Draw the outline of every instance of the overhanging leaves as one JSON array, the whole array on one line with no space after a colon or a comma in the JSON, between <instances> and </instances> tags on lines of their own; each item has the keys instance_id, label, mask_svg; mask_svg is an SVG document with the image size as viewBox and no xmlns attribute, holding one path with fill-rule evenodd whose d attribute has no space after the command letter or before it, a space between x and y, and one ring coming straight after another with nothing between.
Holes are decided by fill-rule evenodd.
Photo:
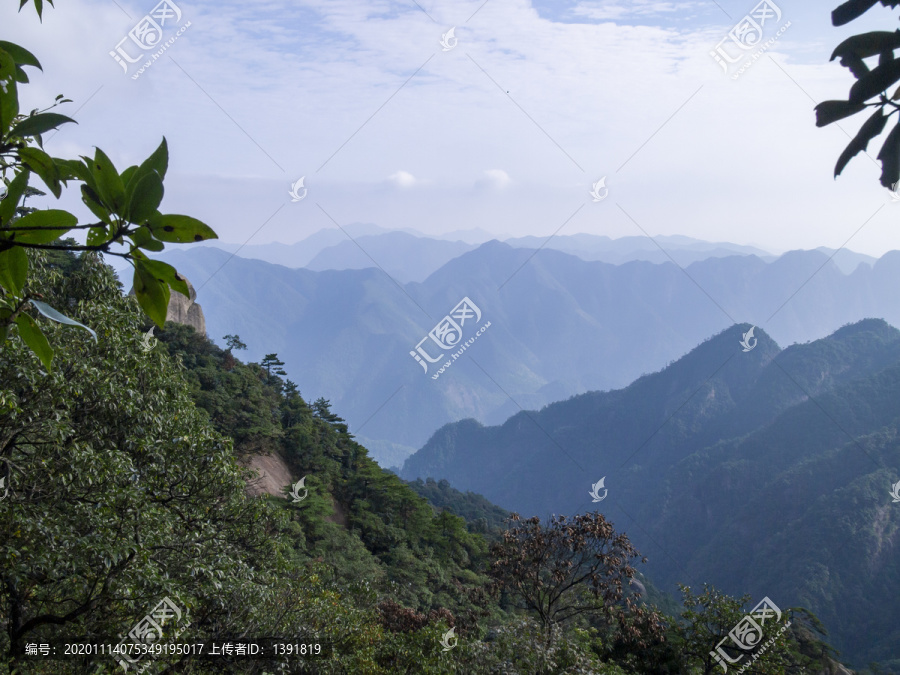
<instances>
[{"instance_id":1,"label":"overhanging leaves","mask_svg":"<svg viewBox=\"0 0 900 675\"><path fill-rule=\"evenodd\" d=\"M31 146L19 149L19 156L26 165L43 180L45 184L58 199L61 195L60 174L57 165L51 157L41 149Z\"/></svg>"},{"instance_id":2,"label":"overhanging leaves","mask_svg":"<svg viewBox=\"0 0 900 675\"><path fill-rule=\"evenodd\" d=\"M834 172L834 176L837 177L855 155L866 150L868 145L869 141L881 133L886 125L887 119L884 115L882 109L878 108L874 114L863 124L856 136L852 139L837 161Z\"/></svg>"},{"instance_id":3,"label":"overhanging leaves","mask_svg":"<svg viewBox=\"0 0 900 675\"><path fill-rule=\"evenodd\" d=\"M165 279L157 276L149 265L147 260L135 259L135 270L133 282L135 295L139 303L147 314L160 328L164 327L170 294L169 286Z\"/></svg>"},{"instance_id":4,"label":"overhanging leaves","mask_svg":"<svg viewBox=\"0 0 900 675\"><path fill-rule=\"evenodd\" d=\"M14 222L12 227L2 232L12 242L39 244L48 243L60 237L77 224L77 218L67 211L54 209L37 211L27 214Z\"/></svg>"},{"instance_id":5,"label":"overhanging leaves","mask_svg":"<svg viewBox=\"0 0 900 675\"><path fill-rule=\"evenodd\" d=\"M15 75L15 61L9 53L2 49L0 49L0 81L10 81L14 79Z\"/></svg>"},{"instance_id":6,"label":"overhanging leaves","mask_svg":"<svg viewBox=\"0 0 900 675\"><path fill-rule=\"evenodd\" d=\"M143 249L156 252L164 250L164 244L153 238L149 229L145 226L141 226L132 233L131 238L135 249Z\"/></svg>"},{"instance_id":7,"label":"overhanging leaves","mask_svg":"<svg viewBox=\"0 0 900 675\"><path fill-rule=\"evenodd\" d=\"M91 164L91 171L100 197L106 206L119 215L124 207L125 191L122 181L113 164L103 151L97 148L95 152L95 156Z\"/></svg>"},{"instance_id":8,"label":"overhanging leaves","mask_svg":"<svg viewBox=\"0 0 900 675\"><path fill-rule=\"evenodd\" d=\"M860 79L851 87L849 97L850 103L862 103L886 90L900 79L900 60L892 60L878 66Z\"/></svg>"},{"instance_id":9,"label":"overhanging leaves","mask_svg":"<svg viewBox=\"0 0 900 675\"><path fill-rule=\"evenodd\" d=\"M142 163L140 168L147 170L155 170L159 175L161 179L165 178L168 165L168 151L166 138L164 137L155 151Z\"/></svg>"},{"instance_id":10,"label":"overhanging leaves","mask_svg":"<svg viewBox=\"0 0 900 675\"><path fill-rule=\"evenodd\" d=\"M27 314L23 313L18 315L15 322L18 328L20 336L25 343L38 357L46 368L50 371L53 357L53 351L46 337L32 317Z\"/></svg>"},{"instance_id":11,"label":"overhanging leaves","mask_svg":"<svg viewBox=\"0 0 900 675\"><path fill-rule=\"evenodd\" d=\"M15 176L9 185L5 196L0 201L0 225L6 224L15 215L17 207L27 187L30 172L26 169Z\"/></svg>"},{"instance_id":12,"label":"overhanging leaves","mask_svg":"<svg viewBox=\"0 0 900 675\"><path fill-rule=\"evenodd\" d=\"M6 291L15 296L20 296L22 292L27 276L28 266L28 260L27 255L22 247L14 247L0 252L0 283Z\"/></svg>"},{"instance_id":13,"label":"overhanging leaves","mask_svg":"<svg viewBox=\"0 0 900 675\"><path fill-rule=\"evenodd\" d=\"M832 53L830 60L840 57L851 55L861 58L866 58L880 54L887 50L891 50L900 47L900 30L892 32L888 31L875 31L858 35L852 36L839 44Z\"/></svg>"},{"instance_id":14,"label":"overhanging leaves","mask_svg":"<svg viewBox=\"0 0 900 675\"><path fill-rule=\"evenodd\" d=\"M184 278L179 275L174 267L164 262L157 260L144 259L140 261L142 265L152 273L158 280L166 283L174 290L189 298L190 296L189 289Z\"/></svg>"},{"instance_id":15,"label":"overhanging leaves","mask_svg":"<svg viewBox=\"0 0 900 675\"><path fill-rule=\"evenodd\" d=\"M164 187L159 175L155 170L151 171L138 180L129 196L124 215L127 221L137 224L142 224L156 212L162 200L164 193Z\"/></svg>"},{"instance_id":16,"label":"overhanging leaves","mask_svg":"<svg viewBox=\"0 0 900 675\"><path fill-rule=\"evenodd\" d=\"M859 103L851 103L847 101L837 100L829 100L818 104L815 108L816 118L816 127L822 127L850 116L866 108L865 104Z\"/></svg>"},{"instance_id":17,"label":"overhanging leaves","mask_svg":"<svg viewBox=\"0 0 900 675\"><path fill-rule=\"evenodd\" d=\"M16 44L9 42L0 40L0 48L9 54L17 65L28 65L43 70L37 58L28 50Z\"/></svg>"},{"instance_id":18,"label":"overhanging leaves","mask_svg":"<svg viewBox=\"0 0 900 675\"><path fill-rule=\"evenodd\" d=\"M95 216L105 223L112 224L112 216L102 202L100 197L88 184L82 184L81 189L83 202L91 211Z\"/></svg>"},{"instance_id":19,"label":"overhanging leaves","mask_svg":"<svg viewBox=\"0 0 900 675\"><path fill-rule=\"evenodd\" d=\"M67 123L77 123L74 119L68 117L57 113L40 113L29 117L17 124L11 129L10 134L19 137L35 136L57 128L61 125Z\"/></svg>"},{"instance_id":20,"label":"overhanging leaves","mask_svg":"<svg viewBox=\"0 0 900 675\"><path fill-rule=\"evenodd\" d=\"M840 60L840 64L849 69L854 76L858 79L862 78L869 74L870 70L867 64L863 60L862 58L854 54L849 54L844 56Z\"/></svg>"},{"instance_id":21,"label":"overhanging leaves","mask_svg":"<svg viewBox=\"0 0 900 675\"><path fill-rule=\"evenodd\" d=\"M882 162L882 172L880 180L881 186L889 188L900 180L900 122L897 123L888 135L878 155L878 159Z\"/></svg>"},{"instance_id":22,"label":"overhanging leaves","mask_svg":"<svg viewBox=\"0 0 900 675\"><path fill-rule=\"evenodd\" d=\"M149 219L147 224L154 236L161 241L176 243L187 243L196 242L217 238L216 233L204 223L194 218L188 216L172 214L165 215L161 214L156 214Z\"/></svg>"},{"instance_id":23,"label":"overhanging leaves","mask_svg":"<svg viewBox=\"0 0 900 675\"><path fill-rule=\"evenodd\" d=\"M832 22L833 26L841 26L859 17L876 4L879 0L849 0L832 11Z\"/></svg>"},{"instance_id":24,"label":"overhanging leaves","mask_svg":"<svg viewBox=\"0 0 900 675\"><path fill-rule=\"evenodd\" d=\"M93 182L93 177L88 166L85 162L74 159L56 159L55 161L60 171L61 180L68 180L75 179L80 180L92 186Z\"/></svg>"},{"instance_id":25,"label":"overhanging leaves","mask_svg":"<svg viewBox=\"0 0 900 675\"><path fill-rule=\"evenodd\" d=\"M19 111L19 106L17 88L15 81L15 64L11 56L0 48L0 137L4 136L12 124Z\"/></svg>"}]
</instances>

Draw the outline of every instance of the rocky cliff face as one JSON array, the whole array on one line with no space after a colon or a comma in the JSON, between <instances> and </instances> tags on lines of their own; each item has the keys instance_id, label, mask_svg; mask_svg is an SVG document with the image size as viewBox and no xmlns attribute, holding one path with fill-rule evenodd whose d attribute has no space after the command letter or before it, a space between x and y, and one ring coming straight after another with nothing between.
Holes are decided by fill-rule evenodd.
<instances>
[{"instance_id":1,"label":"rocky cliff face","mask_svg":"<svg viewBox=\"0 0 900 675\"><path fill-rule=\"evenodd\" d=\"M180 293L173 291L171 293L167 313L166 320L182 324L192 326L199 334L206 335L206 329L205 320L201 306L195 302L196 296L196 292L189 280L185 279L190 293L189 297L186 297Z\"/></svg>"},{"instance_id":2,"label":"rocky cliff face","mask_svg":"<svg viewBox=\"0 0 900 675\"><path fill-rule=\"evenodd\" d=\"M196 292L190 281L184 278L189 290L189 298L175 291L171 291L170 298L167 310L166 320L190 326L194 328L199 334L206 335L206 328L204 315L201 306L195 302ZM133 287L129 295L135 294Z\"/></svg>"}]
</instances>

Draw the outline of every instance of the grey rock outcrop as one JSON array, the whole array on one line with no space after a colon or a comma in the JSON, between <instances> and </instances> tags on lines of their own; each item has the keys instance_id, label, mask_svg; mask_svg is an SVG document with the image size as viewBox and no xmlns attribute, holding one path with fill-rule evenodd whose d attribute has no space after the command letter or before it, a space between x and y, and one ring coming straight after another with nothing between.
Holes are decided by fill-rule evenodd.
<instances>
[{"instance_id":1,"label":"grey rock outcrop","mask_svg":"<svg viewBox=\"0 0 900 675\"><path fill-rule=\"evenodd\" d=\"M167 311L166 320L191 326L199 333L205 336L206 332L205 320L201 306L195 302L196 296L196 292L189 280L185 279L189 290L189 297L186 297L180 293L173 291L171 293Z\"/></svg>"},{"instance_id":2,"label":"grey rock outcrop","mask_svg":"<svg viewBox=\"0 0 900 675\"><path fill-rule=\"evenodd\" d=\"M188 287L189 297L175 291L171 291L167 311L166 320L190 326L200 334L206 335L205 318L201 306L195 302L196 292L190 281L183 277ZM133 287L129 295L135 294Z\"/></svg>"}]
</instances>

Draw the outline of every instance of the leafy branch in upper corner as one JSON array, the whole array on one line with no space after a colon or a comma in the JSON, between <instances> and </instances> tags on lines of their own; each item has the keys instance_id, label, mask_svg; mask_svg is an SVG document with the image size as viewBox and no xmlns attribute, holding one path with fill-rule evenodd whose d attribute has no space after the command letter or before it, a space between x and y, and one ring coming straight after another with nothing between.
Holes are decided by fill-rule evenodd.
<instances>
[{"instance_id":1,"label":"leafy branch in upper corner","mask_svg":"<svg viewBox=\"0 0 900 675\"><path fill-rule=\"evenodd\" d=\"M900 80L900 60L894 56L894 50L900 46L900 30L892 32L876 31L852 36L840 43L834 51L830 60L839 58L841 65L849 69L857 80L850 89L847 100L831 100L822 102L815 107L817 127L821 127L851 116L871 107L876 108L839 157L834 170L835 178L839 175L853 157L867 149L868 143L884 131L889 117L900 111L900 86L888 97L887 90ZM886 137L877 157L882 166L880 185L891 188L900 180L900 114L898 119ZM876 4L879 0L849 0L832 11L833 26L842 26L859 17ZM894 8L900 5L899 0L881 0L882 5ZM865 60L878 55L878 63L873 69Z\"/></svg>"},{"instance_id":2,"label":"leafy branch in upper corner","mask_svg":"<svg viewBox=\"0 0 900 675\"><path fill-rule=\"evenodd\" d=\"M97 147L92 158L66 159L52 157L43 150L43 135L76 120L48 110L70 101L58 95L53 105L43 110L33 110L27 115L20 114L18 86L30 82L24 67L42 68L36 56L17 44L0 40L0 236L0 344L6 340L13 324L19 336L49 369L54 351L29 310L34 309L48 319L88 329L96 341L96 334L84 325L74 321L39 300L41 295L29 292L29 249L97 251L126 258L134 267L133 286L139 305L160 328L164 325L171 289L189 296L187 284L172 265L148 258L145 252L160 252L166 243L187 243L217 238L211 227L186 215L164 214L158 210L164 194L163 180L169 163L166 138L144 162L119 172L105 153ZM98 221L80 225L76 216L62 209L37 210L23 206L27 197L43 193L28 184L36 175L58 200L70 181L80 183L82 200ZM86 243L82 244L61 238L74 230L86 230ZM42 0L33 0L39 17L43 8ZM109 250L114 245L127 247L124 252ZM21 0L20 9L29 1Z\"/></svg>"}]
</instances>

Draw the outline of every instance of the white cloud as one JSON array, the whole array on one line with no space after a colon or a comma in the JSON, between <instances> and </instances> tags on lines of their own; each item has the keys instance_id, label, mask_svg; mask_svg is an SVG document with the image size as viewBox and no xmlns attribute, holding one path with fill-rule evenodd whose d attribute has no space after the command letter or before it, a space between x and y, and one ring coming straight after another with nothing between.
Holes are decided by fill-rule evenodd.
<instances>
[{"instance_id":1,"label":"white cloud","mask_svg":"<svg viewBox=\"0 0 900 675\"><path fill-rule=\"evenodd\" d=\"M889 10L872 10L873 21L833 30L828 7L779 3L792 28L736 83L725 77L708 53L735 22L712 4L644 1L630 4L630 17L610 20L624 3L585 0L553 18L528 0L491 0L468 21L483 0L457 4L434 0L421 3L431 18L410 2L345 0L190 1L178 3L193 26L137 81L129 80L108 53L155 1L130 0L126 13L105 1L83 0L47 8L43 25L28 10L18 14L13 3L0 3L0 24L40 58L46 69L20 90L23 110L44 106L59 92L76 100L58 111L78 119L47 142L50 153L65 157L103 147L121 169L146 157L167 136L171 166L164 209L202 215L229 240L243 241L282 204L291 181L305 174L325 209L341 223L357 221L437 232L459 228L458 222L499 232L550 235L590 196L582 186L605 174L615 189L606 201L583 208L564 232L596 231L617 236L641 232L615 205L619 203L650 235L678 233L739 242L751 239L771 249L841 245L888 196L877 186L878 166L858 157L835 182L830 172L848 137L838 128L816 129L812 109L817 100L845 97L853 77L828 59L834 46L850 34L881 28L896 20ZM259 231L253 242L293 241L295 217L308 229L334 225L306 199ZM874 252L900 246L889 229L874 222L888 219L886 208L849 243ZM455 24L459 47L442 53L439 36ZM384 191L385 177L396 187L417 189ZM852 136L858 122L839 123Z\"/></svg>"},{"instance_id":2,"label":"white cloud","mask_svg":"<svg viewBox=\"0 0 900 675\"><path fill-rule=\"evenodd\" d=\"M388 176L388 180L390 181L400 188L409 188L415 185L419 182L411 173L401 170L400 170Z\"/></svg>"},{"instance_id":3,"label":"white cloud","mask_svg":"<svg viewBox=\"0 0 900 675\"><path fill-rule=\"evenodd\" d=\"M592 2L579 2L572 10L572 15L598 20L616 20L628 17L649 16L660 14L670 14L676 12L683 12L697 8L697 3L658 2L653 0L631 0L625 3L612 0L601 0Z\"/></svg>"},{"instance_id":4,"label":"white cloud","mask_svg":"<svg viewBox=\"0 0 900 675\"><path fill-rule=\"evenodd\" d=\"M506 172L500 169L484 170L484 177L476 181L476 187L489 188L496 190L501 190L511 184L512 180Z\"/></svg>"}]
</instances>

